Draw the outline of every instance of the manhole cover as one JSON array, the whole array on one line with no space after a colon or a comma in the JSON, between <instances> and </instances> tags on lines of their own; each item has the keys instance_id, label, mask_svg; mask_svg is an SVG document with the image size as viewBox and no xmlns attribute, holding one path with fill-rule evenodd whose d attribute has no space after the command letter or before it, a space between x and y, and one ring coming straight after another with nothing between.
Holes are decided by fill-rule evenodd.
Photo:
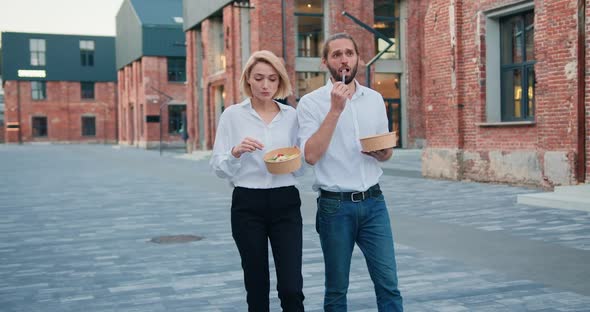
<instances>
[{"instance_id":1,"label":"manhole cover","mask_svg":"<svg viewBox=\"0 0 590 312\"><path fill-rule=\"evenodd\" d=\"M173 235L169 236L161 236L150 239L152 240L149 241L153 243L164 244L185 243L202 240L204 238L203 237L192 235Z\"/></svg>"}]
</instances>

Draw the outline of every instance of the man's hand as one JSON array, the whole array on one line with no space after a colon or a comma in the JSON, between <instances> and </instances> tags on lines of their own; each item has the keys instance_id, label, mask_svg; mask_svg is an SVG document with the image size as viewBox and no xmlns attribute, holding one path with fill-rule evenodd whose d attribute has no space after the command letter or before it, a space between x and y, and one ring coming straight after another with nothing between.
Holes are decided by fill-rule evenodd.
<instances>
[{"instance_id":1,"label":"man's hand","mask_svg":"<svg viewBox=\"0 0 590 312\"><path fill-rule=\"evenodd\" d=\"M261 142L255 139L248 137L246 137L241 143L237 145L232 148L231 153L235 158L240 158L243 153L249 152L253 152L257 149L261 150L265 147L264 146Z\"/></svg>"},{"instance_id":2,"label":"man's hand","mask_svg":"<svg viewBox=\"0 0 590 312\"><path fill-rule=\"evenodd\" d=\"M388 149L384 149L370 152L366 152L362 151L363 154L370 156L382 162L387 160L392 157L393 152L393 148L386 148Z\"/></svg>"},{"instance_id":3,"label":"man's hand","mask_svg":"<svg viewBox=\"0 0 590 312\"><path fill-rule=\"evenodd\" d=\"M341 82L335 82L331 91L331 110L335 112L340 113L344 110L346 103L347 99L351 98L352 94L347 85Z\"/></svg>"}]
</instances>

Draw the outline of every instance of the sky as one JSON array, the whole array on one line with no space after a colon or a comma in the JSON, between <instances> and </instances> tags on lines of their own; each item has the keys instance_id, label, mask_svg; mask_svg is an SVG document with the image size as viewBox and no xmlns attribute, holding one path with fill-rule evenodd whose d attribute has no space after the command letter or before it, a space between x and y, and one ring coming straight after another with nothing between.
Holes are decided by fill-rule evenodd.
<instances>
[{"instance_id":1,"label":"sky","mask_svg":"<svg viewBox=\"0 0 590 312\"><path fill-rule=\"evenodd\" d=\"M0 0L0 31L43 33L110 36L116 36L115 17L124 0Z\"/></svg>"}]
</instances>

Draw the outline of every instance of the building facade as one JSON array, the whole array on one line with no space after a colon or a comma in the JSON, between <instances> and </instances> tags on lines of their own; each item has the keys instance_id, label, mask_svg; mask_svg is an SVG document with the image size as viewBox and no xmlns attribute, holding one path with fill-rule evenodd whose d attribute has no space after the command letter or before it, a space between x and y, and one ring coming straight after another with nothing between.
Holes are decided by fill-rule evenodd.
<instances>
[{"instance_id":1,"label":"building facade","mask_svg":"<svg viewBox=\"0 0 590 312\"><path fill-rule=\"evenodd\" d=\"M5 108L4 117L5 143L37 142L68 142L113 143L116 139L116 87L114 38L110 37L69 35L58 35L5 32L2 36L2 71Z\"/></svg>"},{"instance_id":2,"label":"building facade","mask_svg":"<svg viewBox=\"0 0 590 312\"><path fill-rule=\"evenodd\" d=\"M423 154L423 174L430 177L471 180L542 186L548 187L588 182L590 178L590 148L589 142L590 106L587 93L590 82L587 77L589 20L588 15L588 1L565 0L506 1L429 0L424 2L422 30L425 39L420 44L422 83L420 90L425 122L427 144Z\"/></svg>"},{"instance_id":3,"label":"building facade","mask_svg":"<svg viewBox=\"0 0 590 312\"><path fill-rule=\"evenodd\" d=\"M125 0L120 8L116 17L116 42L118 93L118 110L119 144L150 148L162 146L184 146L183 134L186 122L186 52L182 27L182 0L161 1L157 0Z\"/></svg>"},{"instance_id":4,"label":"building facade","mask_svg":"<svg viewBox=\"0 0 590 312\"><path fill-rule=\"evenodd\" d=\"M425 132L421 114L421 102L416 90L411 86L420 86L421 75L410 71L420 64L420 58L411 51L415 43L408 42L407 38L419 39L422 34L414 29L413 25L420 22L422 4L415 1L392 0L356 1L332 0L260 0L240 1L212 0L205 3L185 0L183 7L187 49L187 103L188 129L190 134L189 145L191 149L211 149L219 116L225 107L241 101L244 97L239 88L240 75L246 61L253 51L264 49L272 51L284 60L296 94L286 100L295 107L299 98L305 94L323 85L328 77L326 69L322 67L320 51L323 40L329 35L340 32L349 32L358 43L360 55L358 82L378 90L384 97L391 130L397 132L399 137L398 146L412 148L423 147Z\"/></svg>"},{"instance_id":5,"label":"building facade","mask_svg":"<svg viewBox=\"0 0 590 312\"><path fill-rule=\"evenodd\" d=\"M5 108L4 101L4 93L3 84L1 76L0 77L0 143L4 143L5 140L4 135L5 131L4 126L4 112ZM0 58L0 73L1 71L1 56Z\"/></svg>"}]
</instances>

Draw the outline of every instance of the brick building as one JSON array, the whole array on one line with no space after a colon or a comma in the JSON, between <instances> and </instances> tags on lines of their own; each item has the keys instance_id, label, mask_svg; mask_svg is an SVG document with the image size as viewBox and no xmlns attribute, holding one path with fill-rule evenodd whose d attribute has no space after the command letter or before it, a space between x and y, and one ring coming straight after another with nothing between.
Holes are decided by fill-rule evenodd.
<instances>
[{"instance_id":1,"label":"brick building","mask_svg":"<svg viewBox=\"0 0 590 312\"><path fill-rule=\"evenodd\" d=\"M4 127L4 112L5 108L4 101L4 96L3 83L0 75L0 143L4 143L5 138L4 137L5 130ZM1 72L1 55L0 57L0 74Z\"/></svg>"},{"instance_id":2,"label":"brick building","mask_svg":"<svg viewBox=\"0 0 590 312\"><path fill-rule=\"evenodd\" d=\"M586 72L589 62L587 54L589 25L587 1L567 0L522 1L508 0L497 1L431 0L423 2L420 12L424 37L417 50L421 57L420 71L422 75L420 94L425 120L427 146L423 153L423 172L426 176L447 178L546 186L567 185L590 180L590 151L589 138L590 108L587 91L590 83Z\"/></svg>"},{"instance_id":3,"label":"brick building","mask_svg":"<svg viewBox=\"0 0 590 312\"><path fill-rule=\"evenodd\" d=\"M119 144L150 148L160 146L160 141L165 146L183 146L184 142L181 135L186 107L186 73L185 66L186 60L185 39L182 27L182 0L124 0L116 16L116 63L118 82Z\"/></svg>"},{"instance_id":4,"label":"brick building","mask_svg":"<svg viewBox=\"0 0 590 312\"><path fill-rule=\"evenodd\" d=\"M116 130L115 89L116 83L114 38L111 37L4 32L2 36L2 71L5 107L4 126L6 143L33 142L82 142L111 143L116 140Z\"/></svg>"},{"instance_id":5,"label":"brick building","mask_svg":"<svg viewBox=\"0 0 590 312\"><path fill-rule=\"evenodd\" d=\"M302 95L323 85L327 78L327 71L321 66L320 51L323 40L331 34L344 31L350 33L359 43L361 61L356 80L381 92L385 99L391 129L398 132L400 139L399 145L405 147L421 147L424 143L425 128L421 118L421 103L417 90L412 89L411 78L420 81L419 70L412 72L420 57L410 53L414 43L406 40L421 35L411 25L419 23L421 5L417 1L391 0L357 1L333 0L260 0L240 1L214 0L203 2L185 0L183 4L184 29L186 33L187 51L187 101L188 129L190 134L189 147L193 149L208 149L212 147L218 118L225 107L244 99L239 89L239 81L242 69L252 51L264 49L272 51L284 60L296 94L287 101L294 106ZM367 65L371 65L368 79L366 75ZM376 30L385 38L379 39Z\"/></svg>"}]
</instances>

